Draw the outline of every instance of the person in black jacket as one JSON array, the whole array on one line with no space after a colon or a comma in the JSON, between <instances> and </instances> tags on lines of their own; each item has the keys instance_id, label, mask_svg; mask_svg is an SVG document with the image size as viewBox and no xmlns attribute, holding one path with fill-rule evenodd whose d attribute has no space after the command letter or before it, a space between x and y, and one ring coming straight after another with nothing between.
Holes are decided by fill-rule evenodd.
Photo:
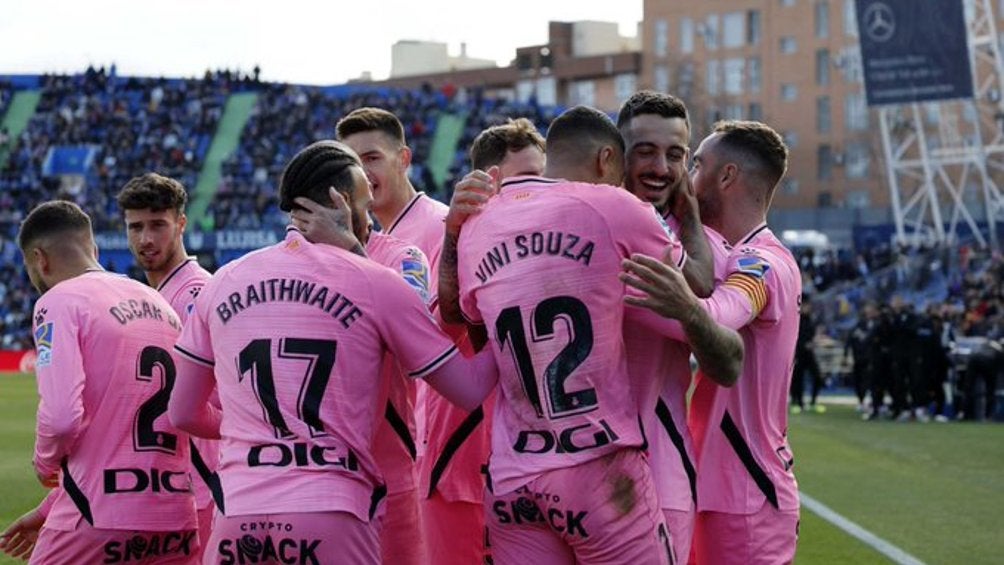
<instances>
[{"instance_id":1,"label":"person in black jacket","mask_svg":"<svg viewBox=\"0 0 1004 565\"><path fill-rule=\"evenodd\" d=\"M813 410L823 412L822 406L817 406L817 399L822 383L822 379L820 370L813 346L816 329L816 325L812 315L812 309L811 300L808 295L803 295L800 310L800 321L795 353L795 360L790 390L792 411L798 413L804 410L804 382L805 372L809 373L811 380L811 401L810 406Z\"/></svg>"},{"instance_id":2,"label":"person in black jacket","mask_svg":"<svg viewBox=\"0 0 1004 565\"><path fill-rule=\"evenodd\" d=\"M873 342L878 323L878 309L874 303L868 302L862 309L858 322L847 338L844 350L844 358L846 358L849 352L853 355L852 379L856 395L858 399L858 408L860 412L865 412L865 396L871 386L874 346Z\"/></svg>"}]
</instances>

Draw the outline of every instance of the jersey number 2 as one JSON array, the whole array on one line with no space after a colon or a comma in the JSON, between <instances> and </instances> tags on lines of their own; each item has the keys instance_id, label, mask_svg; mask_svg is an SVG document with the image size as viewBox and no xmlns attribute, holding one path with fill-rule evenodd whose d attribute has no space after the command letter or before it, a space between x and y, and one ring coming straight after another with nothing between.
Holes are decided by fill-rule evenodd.
<instances>
[{"instance_id":1,"label":"jersey number 2","mask_svg":"<svg viewBox=\"0 0 1004 565\"><path fill-rule=\"evenodd\" d=\"M162 348L154 346L147 346L141 352L138 364L136 379L145 382L152 382L156 374L155 369L159 367L160 377L160 388L141 405L135 416L133 440L135 451L158 451L171 454L177 453L178 435L166 432L158 431L154 428L155 421L167 411L169 398L175 382L176 370L172 356Z\"/></svg>"}]
</instances>

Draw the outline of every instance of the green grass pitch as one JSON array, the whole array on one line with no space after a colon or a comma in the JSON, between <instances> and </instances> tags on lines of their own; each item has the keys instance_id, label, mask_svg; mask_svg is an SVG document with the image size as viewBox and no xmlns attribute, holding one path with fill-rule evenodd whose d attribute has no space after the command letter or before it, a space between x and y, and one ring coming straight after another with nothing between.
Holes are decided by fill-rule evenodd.
<instances>
[{"instance_id":1,"label":"green grass pitch","mask_svg":"<svg viewBox=\"0 0 1004 565\"><path fill-rule=\"evenodd\" d=\"M908 424L885 422L863 423L849 406L831 406L826 414L807 413L790 417L790 432L796 459L795 469L802 489L837 512L926 563L1000 564L1004 559L1004 424ZM30 466L37 393L31 375L0 374L0 525L5 526L40 500L43 493ZM797 559L798 565L889 563L885 557L803 508ZM0 564L15 563L0 556Z\"/></svg>"}]
</instances>

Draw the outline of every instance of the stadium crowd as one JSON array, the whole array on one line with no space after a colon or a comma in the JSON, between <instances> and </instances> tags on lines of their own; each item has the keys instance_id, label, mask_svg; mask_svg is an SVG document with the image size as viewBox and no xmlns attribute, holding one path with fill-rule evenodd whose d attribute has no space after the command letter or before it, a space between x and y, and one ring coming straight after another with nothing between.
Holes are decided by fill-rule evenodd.
<instances>
[{"instance_id":1,"label":"stadium crowd","mask_svg":"<svg viewBox=\"0 0 1004 565\"><path fill-rule=\"evenodd\" d=\"M200 539L208 562L267 552L272 532L250 535L249 524L298 532L301 561L314 552L359 563L399 562L402 549L416 563L481 562L519 563L563 556L570 562L661 563L688 556L700 563L791 562L796 551L799 502L787 434L787 368L795 358L792 404L802 406L802 371L821 377L811 350L820 317L838 321L855 356L857 393L871 389L875 419L889 391L892 417L921 419L945 411L937 392L953 333L1001 338L1004 312L1001 256L965 255L936 274L922 265L941 250L791 255L765 224L770 201L788 165L788 150L779 134L760 122L722 121L705 140L691 139L685 105L673 96L641 91L626 102L615 123L598 110L579 106L563 112L433 89L339 94L218 73L200 81L125 79L93 68L81 76L44 78L43 103L4 167L1 189L11 200L0 237L0 300L5 346L31 347L31 334L18 331L34 321L41 396L35 468L41 482L55 490L0 540L6 552L36 545L22 533L41 530L36 549L47 557L131 555L122 531L152 548L166 524L143 510L155 506L180 539ZM279 229L294 221L284 240L224 267L226 275L213 278L184 252L184 187L192 187L229 92L257 88L260 97L216 193L214 227L218 229ZM90 228L123 230L123 215L132 252L149 285L106 277L94 256ZM463 113L467 119L446 187L436 186L427 163L439 113ZM156 417L168 412L171 434L155 429L143 393L89 399L54 377L146 389L158 365L164 376ZM48 179L43 161L53 146L96 144L94 170L76 184ZM79 393L80 408L132 443L130 452L52 406ZM549 124L546 142L535 130L513 143L501 121L514 115ZM120 343L131 360L95 375L92 363ZM122 487L118 474L136 470L157 487ZM490 332L511 357L475 344L487 320ZM201 496L175 486L170 476L200 475ZM474 477L473 495L456 486L465 479L444 473L448 463ZM211 443L223 455L203 459L186 434ZM36 304L18 264L19 244L33 285L45 295ZM464 162L482 149L494 166L472 171ZM378 425L387 429L398 454L380 453ZM66 333L93 322L90 312L110 313L75 340ZM552 342L560 319L569 341L553 351ZM554 358L538 377L531 354ZM135 410L137 421L121 426L120 410ZM523 313L531 313L532 344L526 340ZM586 389L565 388L573 371ZM99 469L105 480L74 483ZM385 531L372 524L386 504ZM430 385L419 397L412 377ZM384 230L370 232L369 211ZM381 375L380 387L357 375ZM692 376L690 354L702 367ZM57 328L61 357L53 356Z\"/></svg>"}]
</instances>

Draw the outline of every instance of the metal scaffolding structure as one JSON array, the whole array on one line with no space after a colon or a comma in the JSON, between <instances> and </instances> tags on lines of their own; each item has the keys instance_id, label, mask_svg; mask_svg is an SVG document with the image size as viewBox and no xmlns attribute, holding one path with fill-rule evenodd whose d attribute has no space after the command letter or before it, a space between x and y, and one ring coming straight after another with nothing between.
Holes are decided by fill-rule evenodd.
<instances>
[{"instance_id":1,"label":"metal scaffolding structure","mask_svg":"<svg viewBox=\"0 0 1004 565\"><path fill-rule=\"evenodd\" d=\"M972 99L890 105L879 108L882 142L898 242L910 245L925 243L957 244L962 232L969 232L979 246L1001 249L996 227L1004 221L1004 96L1004 70L991 0L966 0L964 4L974 87Z\"/></svg>"}]
</instances>

